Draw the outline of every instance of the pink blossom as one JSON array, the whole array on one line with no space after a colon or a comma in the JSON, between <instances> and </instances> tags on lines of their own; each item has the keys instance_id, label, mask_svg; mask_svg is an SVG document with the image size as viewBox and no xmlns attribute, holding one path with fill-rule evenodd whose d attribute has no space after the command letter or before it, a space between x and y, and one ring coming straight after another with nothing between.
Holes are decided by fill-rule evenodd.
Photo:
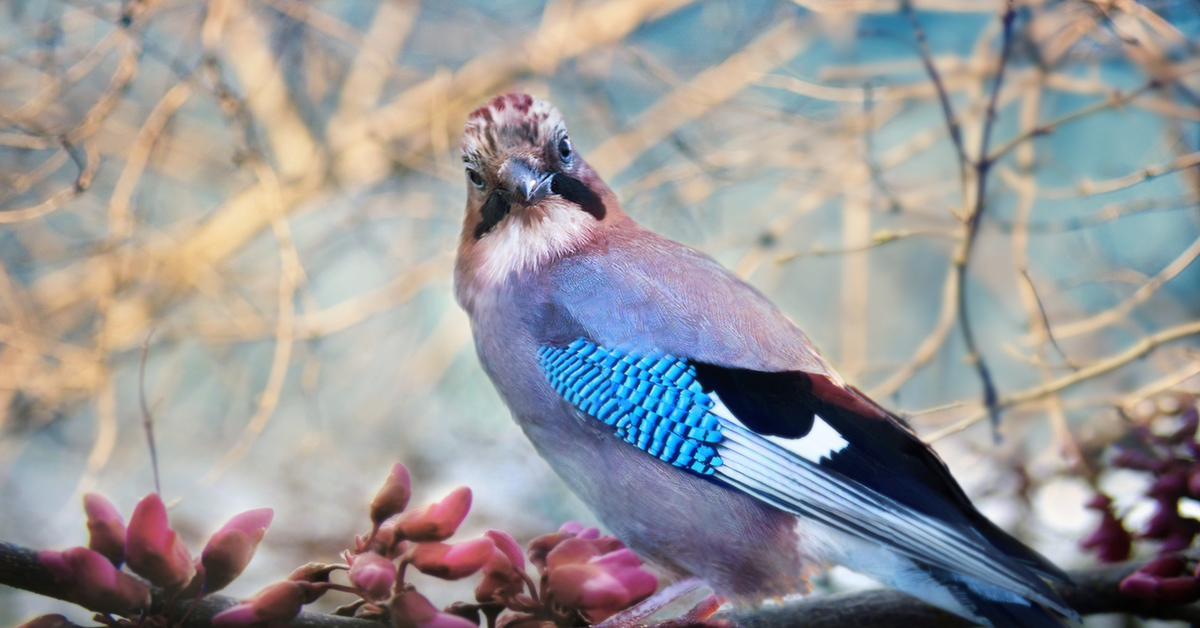
<instances>
[{"instance_id":1,"label":"pink blossom","mask_svg":"<svg viewBox=\"0 0 1200 628\"><path fill-rule=\"evenodd\" d=\"M387 558L375 552L365 552L354 557L349 572L348 576L352 584L363 592L367 598L372 601L381 600L389 596L396 579L396 566Z\"/></svg>"},{"instance_id":2,"label":"pink blossom","mask_svg":"<svg viewBox=\"0 0 1200 628\"><path fill-rule=\"evenodd\" d=\"M251 597L213 617L212 624L215 628L241 628L263 624L276 624L289 621L300 613L302 606L313 601L323 594L327 586L299 580L286 580L269 585Z\"/></svg>"},{"instance_id":3,"label":"pink blossom","mask_svg":"<svg viewBox=\"0 0 1200 628\"><path fill-rule=\"evenodd\" d=\"M482 537L454 544L447 544L438 542L418 543L410 554L409 561L414 567L423 573L447 580L457 580L479 571L489 559L497 548L491 538Z\"/></svg>"},{"instance_id":4,"label":"pink blossom","mask_svg":"<svg viewBox=\"0 0 1200 628\"><path fill-rule=\"evenodd\" d=\"M191 556L183 542L169 526L165 507L158 494L152 493L139 502L129 522L125 555L127 563L132 570L156 585L168 589L181 587L187 584L196 572Z\"/></svg>"},{"instance_id":5,"label":"pink blossom","mask_svg":"<svg viewBox=\"0 0 1200 628\"><path fill-rule=\"evenodd\" d=\"M488 602L499 601L516 596L524 591L525 582L509 558L506 552L502 551L497 543L497 547L482 568L483 577L474 590L476 601L483 603Z\"/></svg>"},{"instance_id":6,"label":"pink blossom","mask_svg":"<svg viewBox=\"0 0 1200 628\"><path fill-rule=\"evenodd\" d=\"M145 584L118 570L105 556L88 548L76 547L64 551L44 550L38 554L39 561L54 576L55 580L63 584L69 600L90 610L105 613L122 613L149 608L151 595Z\"/></svg>"},{"instance_id":7,"label":"pink blossom","mask_svg":"<svg viewBox=\"0 0 1200 628\"><path fill-rule=\"evenodd\" d=\"M657 577L638 567L609 566L587 563L566 565L549 570L546 594L558 604L577 609L592 623L597 623L630 606L650 596L657 587Z\"/></svg>"},{"instance_id":8,"label":"pink blossom","mask_svg":"<svg viewBox=\"0 0 1200 628\"><path fill-rule=\"evenodd\" d=\"M117 510L110 501L98 494L88 493L83 496L84 509L87 516L87 527L89 531L89 548L100 553L110 560L114 566L119 568L124 560L126 537L125 523Z\"/></svg>"},{"instance_id":9,"label":"pink blossom","mask_svg":"<svg viewBox=\"0 0 1200 628\"><path fill-rule=\"evenodd\" d=\"M216 533L210 539L202 552L201 561L204 573L204 590L209 593L221 590L239 576L251 560L273 518L273 510L268 507L244 512L233 517Z\"/></svg>"},{"instance_id":10,"label":"pink blossom","mask_svg":"<svg viewBox=\"0 0 1200 628\"><path fill-rule=\"evenodd\" d=\"M455 489L441 501L421 508L402 513L396 523L397 532L404 539L421 542L430 541L443 541L452 536L467 515L471 504L472 494L468 487L460 487Z\"/></svg>"},{"instance_id":11,"label":"pink blossom","mask_svg":"<svg viewBox=\"0 0 1200 628\"><path fill-rule=\"evenodd\" d=\"M502 552L508 559L513 567L521 570L525 570L525 562L524 555L520 546L512 536L505 532L499 530L491 529L484 533L485 536L493 540L497 549Z\"/></svg>"},{"instance_id":12,"label":"pink blossom","mask_svg":"<svg viewBox=\"0 0 1200 628\"><path fill-rule=\"evenodd\" d=\"M440 611L422 595L414 590L410 589L392 598L391 603L391 615L393 628L479 628L476 624L462 617Z\"/></svg>"},{"instance_id":13,"label":"pink blossom","mask_svg":"<svg viewBox=\"0 0 1200 628\"><path fill-rule=\"evenodd\" d=\"M1081 542L1081 548L1094 550L1101 561L1109 563L1122 561L1129 557L1132 546L1132 534L1125 529L1121 521L1113 514L1111 498L1103 494L1098 494L1086 505L1090 509L1101 511L1102 518L1098 528Z\"/></svg>"},{"instance_id":14,"label":"pink blossom","mask_svg":"<svg viewBox=\"0 0 1200 628\"><path fill-rule=\"evenodd\" d=\"M1164 604L1189 604L1200 599L1200 580L1190 576L1161 578L1139 571L1124 579L1120 585L1120 591L1127 595L1138 597L1153 603Z\"/></svg>"},{"instance_id":15,"label":"pink blossom","mask_svg":"<svg viewBox=\"0 0 1200 628\"><path fill-rule=\"evenodd\" d=\"M591 541L579 538L572 538L563 541L546 555L546 565L548 569L552 569L570 564L583 563L601 554Z\"/></svg>"},{"instance_id":16,"label":"pink blossom","mask_svg":"<svg viewBox=\"0 0 1200 628\"><path fill-rule=\"evenodd\" d=\"M47 614L35 618L19 626L18 628L79 628L68 620L65 616L58 614Z\"/></svg>"},{"instance_id":17,"label":"pink blossom","mask_svg":"<svg viewBox=\"0 0 1200 628\"><path fill-rule=\"evenodd\" d=\"M370 517L376 528L389 518L401 512L407 507L411 494L411 480L409 472L403 464L398 462L393 466L389 475L384 484L375 495L370 505Z\"/></svg>"}]
</instances>

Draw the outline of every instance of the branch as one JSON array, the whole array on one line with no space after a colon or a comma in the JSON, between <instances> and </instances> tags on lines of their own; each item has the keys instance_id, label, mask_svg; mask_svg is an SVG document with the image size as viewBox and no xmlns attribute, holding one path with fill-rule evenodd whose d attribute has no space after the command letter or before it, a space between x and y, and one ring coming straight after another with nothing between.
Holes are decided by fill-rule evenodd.
<instances>
[{"instance_id":1,"label":"branch","mask_svg":"<svg viewBox=\"0 0 1200 628\"><path fill-rule=\"evenodd\" d=\"M1010 56L1013 36L1013 24L1016 14L1014 0L1008 0L1002 18L1002 41L999 62L991 87L991 95L985 111L978 158L974 165L976 187L974 197L974 207L967 215L966 230L961 257L955 260L961 267L957 275L958 287L958 309L961 328L969 362L973 365L979 377L983 390L983 402L990 415L994 438L999 439L999 415L998 396L990 370L983 356L979 350L969 314L966 288L967 270L982 216L986 208L986 195L988 179L993 162L987 158L991 134L995 123L999 95Z\"/></svg>"},{"instance_id":2,"label":"branch","mask_svg":"<svg viewBox=\"0 0 1200 628\"><path fill-rule=\"evenodd\" d=\"M928 605L912 597L894 590L871 590L867 591L810 597L789 605L758 610L719 613L716 618L734 619L742 628L869 628L960 628L973 625L964 619ZM1074 585L1055 587L1066 602L1083 615L1118 613L1153 619L1180 620L1195 624L1200 621L1200 604L1184 605L1157 604L1123 594L1119 590L1120 581L1141 566L1145 561L1129 561L1068 573L1074 579Z\"/></svg>"},{"instance_id":3,"label":"branch","mask_svg":"<svg viewBox=\"0 0 1200 628\"><path fill-rule=\"evenodd\" d=\"M1033 401L1058 392L1075 385L1107 373L1143 357L1162 344L1190 336L1200 334L1200 321L1191 321L1148 336L1119 354L1090 364L1070 374L1000 399L997 405L1002 409ZM969 416L924 437L928 444L961 431L988 416L986 412L980 412Z\"/></svg>"},{"instance_id":4,"label":"branch","mask_svg":"<svg viewBox=\"0 0 1200 628\"><path fill-rule=\"evenodd\" d=\"M717 614L714 619L732 619L743 628L906 628L958 628L971 625L963 619L894 590L871 590L849 593L811 596L785 606L753 610L726 611ZM1200 604L1186 605L1155 604L1119 592L1120 581L1143 565L1145 561L1129 561L1123 563L1070 572L1075 584L1056 588L1068 604L1084 615L1118 613L1146 618L1200 622ZM61 588L46 569L38 562L36 550L0 541L0 584L61 600ZM192 600L174 600L168 605L161 589L154 589L152 612L165 612L175 623L187 614L186 620L177 628L211 628L211 617L236 603L232 598L218 595L207 596L187 615ZM315 613L302 613L287 624L291 628L381 628L379 622Z\"/></svg>"}]
</instances>

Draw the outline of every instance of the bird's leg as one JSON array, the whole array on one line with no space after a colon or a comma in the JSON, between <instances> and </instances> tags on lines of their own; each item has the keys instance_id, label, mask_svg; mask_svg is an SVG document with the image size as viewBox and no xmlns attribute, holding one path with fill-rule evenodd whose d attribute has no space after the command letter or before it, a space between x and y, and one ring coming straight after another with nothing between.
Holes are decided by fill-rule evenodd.
<instances>
[{"instance_id":1,"label":"bird's leg","mask_svg":"<svg viewBox=\"0 0 1200 628\"><path fill-rule=\"evenodd\" d=\"M640 624L646 624L648 619L671 604L689 597L693 597L706 586L698 579L688 579L672 584L638 604L617 614L592 627L595 628L632 628ZM681 616L650 624L658 628L680 628L702 622L714 613L721 604L721 600L714 595L709 595Z\"/></svg>"}]
</instances>

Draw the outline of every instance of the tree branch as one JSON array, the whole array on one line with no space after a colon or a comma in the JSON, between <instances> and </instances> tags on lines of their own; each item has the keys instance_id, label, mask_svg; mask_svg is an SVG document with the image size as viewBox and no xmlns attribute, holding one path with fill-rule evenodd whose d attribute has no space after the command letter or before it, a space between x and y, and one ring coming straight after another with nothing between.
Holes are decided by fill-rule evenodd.
<instances>
[{"instance_id":1,"label":"tree branch","mask_svg":"<svg viewBox=\"0 0 1200 628\"><path fill-rule=\"evenodd\" d=\"M894 590L870 590L859 592L812 596L784 606L753 610L726 611L717 614L713 619L730 619L745 628L911 628L916 624L924 628L958 628L971 625L963 619ZM1119 590L1120 581L1143 565L1145 561L1130 561L1071 572L1074 585L1055 587L1067 603L1083 615L1119 613L1154 619L1179 620L1200 624L1200 604L1184 605L1157 604L1122 594ZM0 584L61 600L62 588L38 561L36 550L0 541ZM213 594L200 602L189 612L192 600L173 600L164 612L175 622L187 616L179 628L211 628L211 617L236 603L232 598ZM291 628L380 628L379 622L315 613L302 613L287 625ZM153 613L163 612L167 603L161 589L153 589Z\"/></svg>"}]
</instances>

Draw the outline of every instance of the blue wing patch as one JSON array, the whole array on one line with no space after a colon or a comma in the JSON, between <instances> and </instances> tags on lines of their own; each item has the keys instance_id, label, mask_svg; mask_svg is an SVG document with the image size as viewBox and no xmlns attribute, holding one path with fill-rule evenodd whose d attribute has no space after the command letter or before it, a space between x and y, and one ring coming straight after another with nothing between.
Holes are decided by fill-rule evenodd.
<instances>
[{"instance_id":1,"label":"blue wing patch","mask_svg":"<svg viewBox=\"0 0 1200 628\"><path fill-rule=\"evenodd\" d=\"M715 404L696 380L696 368L683 360L666 354L635 356L623 351L603 348L581 337L566 347L543 346L537 355L546 377L557 392L582 411L616 429L616 436L660 459L703 475L712 475L722 463L713 446L722 440L720 420L709 412Z\"/></svg>"}]
</instances>

